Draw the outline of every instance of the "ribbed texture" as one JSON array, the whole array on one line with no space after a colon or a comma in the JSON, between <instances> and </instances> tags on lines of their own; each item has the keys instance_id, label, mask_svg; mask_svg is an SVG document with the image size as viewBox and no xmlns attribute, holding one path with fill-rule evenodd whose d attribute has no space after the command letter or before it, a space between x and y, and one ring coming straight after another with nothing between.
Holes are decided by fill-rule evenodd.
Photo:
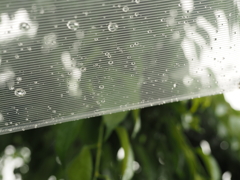
<instances>
[{"instance_id":1,"label":"ribbed texture","mask_svg":"<svg viewBox=\"0 0 240 180\"><path fill-rule=\"evenodd\" d=\"M61 1L10 1L2 0L0 7L1 18L0 27L0 65L0 134L23 130L116 112L156 105L204 96L217 94L238 88L240 60L240 34L238 16L240 1L236 0L224 0L220 1L208 0L201 1L185 0L178 1L172 0L113 0L109 1L97 0L79 1L75 0Z\"/></svg>"}]
</instances>

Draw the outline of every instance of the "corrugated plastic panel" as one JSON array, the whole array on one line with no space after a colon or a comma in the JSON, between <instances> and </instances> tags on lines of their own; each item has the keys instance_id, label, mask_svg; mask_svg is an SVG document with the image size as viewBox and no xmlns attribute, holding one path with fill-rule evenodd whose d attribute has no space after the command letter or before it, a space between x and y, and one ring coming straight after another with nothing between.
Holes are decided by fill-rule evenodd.
<instances>
[{"instance_id":1,"label":"corrugated plastic panel","mask_svg":"<svg viewBox=\"0 0 240 180\"><path fill-rule=\"evenodd\" d=\"M69 121L132 109L139 108L204 96L217 94L238 88L240 77L240 31L239 20L240 0L114 0L1 0L0 11L0 134L39 127Z\"/></svg>"}]
</instances>

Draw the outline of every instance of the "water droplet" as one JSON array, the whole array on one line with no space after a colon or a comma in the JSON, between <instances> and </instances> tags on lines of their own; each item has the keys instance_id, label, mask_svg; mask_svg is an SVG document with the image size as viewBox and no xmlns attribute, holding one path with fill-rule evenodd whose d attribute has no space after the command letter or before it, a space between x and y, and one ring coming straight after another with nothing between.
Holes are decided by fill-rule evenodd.
<instances>
[{"instance_id":1,"label":"water droplet","mask_svg":"<svg viewBox=\"0 0 240 180\"><path fill-rule=\"evenodd\" d=\"M18 82L22 81L22 78L21 77L17 77L16 79Z\"/></svg>"},{"instance_id":2,"label":"water droplet","mask_svg":"<svg viewBox=\"0 0 240 180\"><path fill-rule=\"evenodd\" d=\"M173 87L176 88L177 86L176 82L175 84L174 82Z\"/></svg>"},{"instance_id":3,"label":"water droplet","mask_svg":"<svg viewBox=\"0 0 240 180\"><path fill-rule=\"evenodd\" d=\"M100 85L99 87L100 89L104 89L104 85Z\"/></svg>"},{"instance_id":4,"label":"water droplet","mask_svg":"<svg viewBox=\"0 0 240 180\"><path fill-rule=\"evenodd\" d=\"M21 88L17 88L15 91L15 95L19 97L21 97L25 96L26 92L25 90Z\"/></svg>"},{"instance_id":5,"label":"water droplet","mask_svg":"<svg viewBox=\"0 0 240 180\"><path fill-rule=\"evenodd\" d=\"M124 11L122 12L128 12L129 11L129 7L127 6L123 6L122 10Z\"/></svg>"},{"instance_id":6,"label":"water droplet","mask_svg":"<svg viewBox=\"0 0 240 180\"><path fill-rule=\"evenodd\" d=\"M56 110L53 110L52 113L56 113Z\"/></svg>"},{"instance_id":7,"label":"water droplet","mask_svg":"<svg viewBox=\"0 0 240 180\"><path fill-rule=\"evenodd\" d=\"M135 1L138 5L140 2L140 0L135 0Z\"/></svg>"},{"instance_id":8,"label":"water droplet","mask_svg":"<svg viewBox=\"0 0 240 180\"><path fill-rule=\"evenodd\" d=\"M30 29L30 25L27 23L24 22L20 24L20 29L26 31Z\"/></svg>"},{"instance_id":9,"label":"water droplet","mask_svg":"<svg viewBox=\"0 0 240 180\"><path fill-rule=\"evenodd\" d=\"M16 89L12 86L8 88L10 89L8 90L12 90Z\"/></svg>"},{"instance_id":10,"label":"water droplet","mask_svg":"<svg viewBox=\"0 0 240 180\"><path fill-rule=\"evenodd\" d=\"M72 20L68 22L67 25L68 28L75 31L79 28L79 24L76 20Z\"/></svg>"},{"instance_id":11,"label":"water droplet","mask_svg":"<svg viewBox=\"0 0 240 180\"><path fill-rule=\"evenodd\" d=\"M36 81L34 81L34 84L38 84L38 82Z\"/></svg>"},{"instance_id":12,"label":"water droplet","mask_svg":"<svg viewBox=\"0 0 240 180\"><path fill-rule=\"evenodd\" d=\"M112 23L110 22L108 26L108 30L111 32L113 32L117 30L118 29L118 25L116 23Z\"/></svg>"},{"instance_id":13,"label":"water droplet","mask_svg":"<svg viewBox=\"0 0 240 180\"><path fill-rule=\"evenodd\" d=\"M106 51L105 56L109 56L110 54L111 53L107 52Z\"/></svg>"},{"instance_id":14,"label":"water droplet","mask_svg":"<svg viewBox=\"0 0 240 180\"><path fill-rule=\"evenodd\" d=\"M134 15L137 17L139 15L138 11L137 13L136 11Z\"/></svg>"},{"instance_id":15,"label":"water droplet","mask_svg":"<svg viewBox=\"0 0 240 180\"><path fill-rule=\"evenodd\" d=\"M79 69L83 72L87 71L86 70L86 67L82 67Z\"/></svg>"},{"instance_id":16,"label":"water droplet","mask_svg":"<svg viewBox=\"0 0 240 180\"><path fill-rule=\"evenodd\" d=\"M113 61L109 61L108 64L111 65L113 64Z\"/></svg>"},{"instance_id":17,"label":"water droplet","mask_svg":"<svg viewBox=\"0 0 240 180\"><path fill-rule=\"evenodd\" d=\"M146 32L151 33L152 33L152 30L149 30Z\"/></svg>"},{"instance_id":18,"label":"water droplet","mask_svg":"<svg viewBox=\"0 0 240 180\"><path fill-rule=\"evenodd\" d=\"M15 56L16 59L19 59L19 55L17 53Z\"/></svg>"}]
</instances>

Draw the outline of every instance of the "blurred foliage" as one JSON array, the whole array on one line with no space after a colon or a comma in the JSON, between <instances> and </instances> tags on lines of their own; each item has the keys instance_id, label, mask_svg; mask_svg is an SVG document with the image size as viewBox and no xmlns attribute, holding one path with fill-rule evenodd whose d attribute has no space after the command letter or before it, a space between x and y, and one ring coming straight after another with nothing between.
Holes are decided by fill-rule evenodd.
<instances>
[{"instance_id":1,"label":"blurred foliage","mask_svg":"<svg viewBox=\"0 0 240 180\"><path fill-rule=\"evenodd\" d=\"M221 179L222 173L228 171L232 173L232 180L236 180L240 178L240 174L238 168L240 164L240 145L239 147L240 135L239 129L240 123L240 113L232 109L228 103L226 103L222 95L207 97L146 108L144 109L112 114L94 118L81 120L43 128L16 133L0 136L1 143L0 150L3 151L6 146L11 144L17 148L25 146L31 150L31 160L29 163L29 171L21 174L24 180L33 179L37 180L48 179L52 174L58 179L74 180L77 179L91 180L90 179L96 180L100 179L113 180L121 179L126 180L132 179L140 180L144 179L153 180L157 179L170 180L174 179L183 180L189 179L200 180L216 180ZM207 153L202 149L200 145L202 141L206 141L210 144L211 152ZM18 172L18 168L14 171Z\"/></svg>"}]
</instances>

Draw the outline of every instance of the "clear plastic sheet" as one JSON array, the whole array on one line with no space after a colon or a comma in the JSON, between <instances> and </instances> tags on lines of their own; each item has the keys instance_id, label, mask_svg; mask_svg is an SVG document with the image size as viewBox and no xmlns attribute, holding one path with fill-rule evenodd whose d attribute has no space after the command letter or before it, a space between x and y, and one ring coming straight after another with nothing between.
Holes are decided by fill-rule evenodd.
<instances>
[{"instance_id":1,"label":"clear plastic sheet","mask_svg":"<svg viewBox=\"0 0 240 180\"><path fill-rule=\"evenodd\" d=\"M217 94L238 88L239 84L240 33L239 16L240 0L107 0L1 0L0 11L0 134L40 127L69 121L122 111L156 105L204 96Z\"/></svg>"}]
</instances>

